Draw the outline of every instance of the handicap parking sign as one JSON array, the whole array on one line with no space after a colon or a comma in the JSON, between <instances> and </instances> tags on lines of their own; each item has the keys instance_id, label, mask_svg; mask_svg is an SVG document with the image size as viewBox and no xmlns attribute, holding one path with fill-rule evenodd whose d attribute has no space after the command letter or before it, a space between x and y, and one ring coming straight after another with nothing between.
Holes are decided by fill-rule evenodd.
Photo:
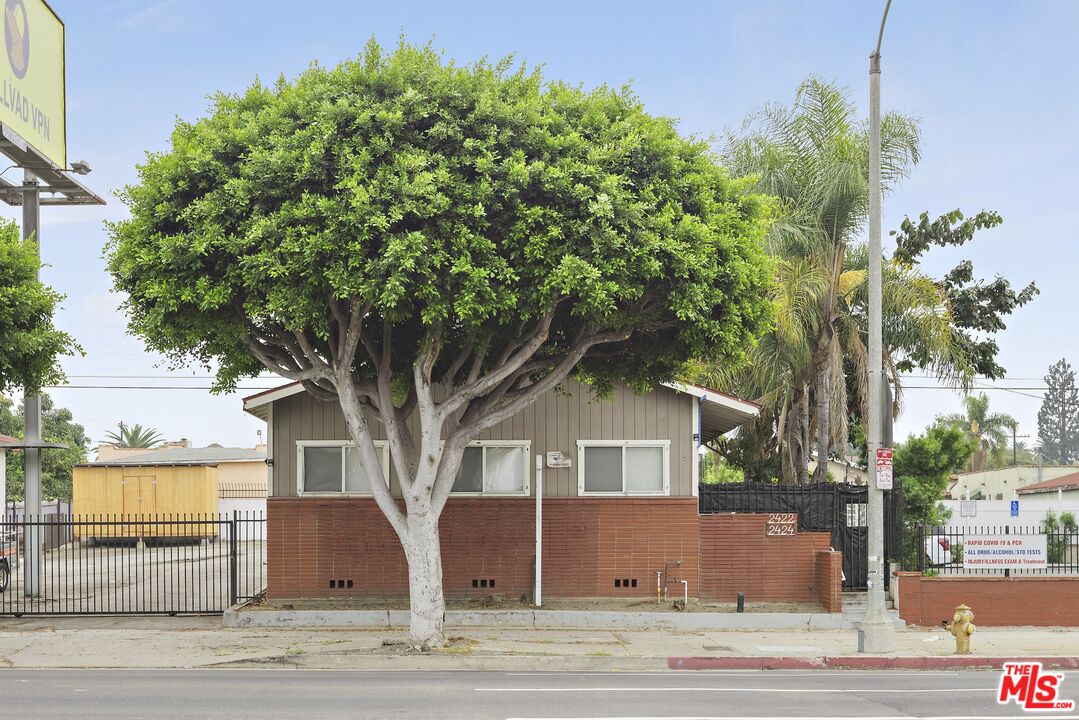
<instances>
[{"instance_id":1,"label":"handicap parking sign","mask_svg":"<svg viewBox=\"0 0 1079 720\"><path fill-rule=\"evenodd\" d=\"M1010 513L1011 517L1018 517L1019 513L1019 500L1012 500L1010 503Z\"/></svg>"}]
</instances>

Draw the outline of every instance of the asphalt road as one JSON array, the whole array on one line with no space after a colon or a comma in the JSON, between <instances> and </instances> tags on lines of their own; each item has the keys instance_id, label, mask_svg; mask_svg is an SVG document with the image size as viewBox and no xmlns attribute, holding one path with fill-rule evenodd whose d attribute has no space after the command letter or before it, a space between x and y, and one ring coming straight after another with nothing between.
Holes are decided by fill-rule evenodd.
<instances>
[{"instance_id":1,"label":"asphalt road","mask_svg":"<svg viewBox=\"0 0 1079 720\"><path fill-rule=\"evenodd\" d=\"M0 670L0 716L16 718L167 718L180 720L211 718L305 719L312 718L458 718L472 720L483 718L695 718L764 717L791 720L803 718L976 718L1024 715L1016 705L1000 706L995 702L997 672L809 672L630 673L373 672L274 670ZM1063 699L1079 699L1079 673L1070 673L1062 684ZM1049 713L1052 718L1079 718L1075 713Z\"/></svg>"}]
</instances>

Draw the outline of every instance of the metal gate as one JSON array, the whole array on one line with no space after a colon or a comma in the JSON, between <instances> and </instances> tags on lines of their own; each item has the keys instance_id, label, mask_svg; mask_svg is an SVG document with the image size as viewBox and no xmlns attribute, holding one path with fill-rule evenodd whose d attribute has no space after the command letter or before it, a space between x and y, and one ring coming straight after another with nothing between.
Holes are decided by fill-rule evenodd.
<instances>
[{"instance_id":1,"label":"metal gate","mask_svg":"<svg viewBox=\"0 0 1079 720\"><path fill-rule=\"evenodd\" d=\"M79 516L46 515L0 520L0 585L7 584L0 596L0 615L218 614L235 603L256 597L265 587L265 513L234 512L230 515ZM43 547L37 571L37 587L35 593L24 550L36 535Z\"/></svg>"},{"instance_id":2,"label":"metal gate","mask_svg":"<svg viewBox=\"0 0 1079 720\"><path fill-rule=\"evenodd\" d=\"M868 578L867 556L868 552L868 491L867 486L829 482L807 485L778 485L751 482L747 483L701 484L699 488L699 510L700 514L719 513L797 513L800 531L822 531L831 533L831 547L842 553L844 590L866 590ZM884 492L885 530L885 557L890 560L897 559L901 549L902 515L902 485L897 481L894 490ZM890 579L885 572L885 585Z\"/></svg>"}]
</instances>

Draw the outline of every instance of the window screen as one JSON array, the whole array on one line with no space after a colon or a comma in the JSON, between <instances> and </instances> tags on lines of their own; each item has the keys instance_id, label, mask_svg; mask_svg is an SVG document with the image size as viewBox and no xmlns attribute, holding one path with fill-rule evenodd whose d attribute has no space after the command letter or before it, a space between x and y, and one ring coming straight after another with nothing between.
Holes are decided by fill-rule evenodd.
<instances>
[{"instance_id":1,"label":"window screen","mask_svg":"<svg viewBox=\"0 0 1079 720\"><path fill-rule=\"evenodd\" d=\"M659 447L631 447L625 448L625 492L662 492L664 487L663 458L663 449Z\"/></svg>"},{"instance_id":2,"label":"window screen","mask_svg":"<svg viewBox=\"0 0 1079 720\"><path fill-rule=\"evenodd\" d=\"M623 491L622 482L622 447L611 447L591 446L584 449L584 486L586 492L619 492Z\"/></svg>"},{"instance_id":3,"label":"window screen","mask_svg":"<svg viewBox=\"0 0 1079 720\"><path fill-rule=\"evenodd\" d=\"M304 475L304 492L340 492L342 488L342 482L341 447L309 447L303 449Z\"/></svg>"},{"instance_id":4,"label":"window screen","mask_svg":"<svg viewBox=\"0 0 1079 720\"><path fill-rule=\"evenodd\" d=\"M483 456L483 448L477 447L469 447L465 449L460 470L452 488L452 492L483 492L483 476L482 472Z\"/></svg>"}]
</instances>

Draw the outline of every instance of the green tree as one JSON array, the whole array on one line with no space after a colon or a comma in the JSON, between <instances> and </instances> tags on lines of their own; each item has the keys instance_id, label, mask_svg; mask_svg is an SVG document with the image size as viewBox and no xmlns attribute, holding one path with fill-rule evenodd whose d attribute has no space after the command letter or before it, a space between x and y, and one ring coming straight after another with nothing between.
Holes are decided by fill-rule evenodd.
<instances>
[{"instance_id":1,"label":"green tree","mask_svg":"<svg viewBox=\"0 0 1079 720\"><path fill-rule=\"evenodd\" d=\"M1052 564L1059 564L1067 562L1067 551L1075 539L1075 533L1079 531L1074 514L1069 512L1062 513L1058 519L1054 511L1048 510L1043 521L1043 533L1047 535L1047 546L1048 562Z\"/></svg>"},{"instance_id":2,"label":"green tree","mask_svg":"<svg viewBox=\"0 0 1079 720\"><path fill-rule=\"evenodd\" d=\"M769 249L778 260L774 297L776 325L761 338L749 364L732 373L727 367L706 368L702 379L756 399L765 409L754 425L726 446L733 462L750 470L778 467L786 482L808 482L808 463L813 451L825 458L848 443L848 419L865 414L868 403L865 377L867 357L867 251L861 239L868 211L868 137L866 124L856 119L856 109L844 90L811 77L799 87L793 107L774 106L751 118L744 131L728 139L725 157L733 172L756 178L758 190L777 196L780 213L768 236ZM943 290L929 278L896 263L885 264L885 364L898 384L897 363L914 349L931 356L943 377L968 376L968 364L951 342L951 319ZM908 117L890 112L882 122L883 178L887 189L904 177L920 155L918 126ZM818 465L817 481L825 480L826 462Z\"/></svg>"},{"instance_id":3,"label":"green tree","mask_svg":"<svg viewBox=\"0 0 1079 720\"><path fill-rule=\"evenodd\" d=\"M731 181L703 142L679 137L671 120L649 116L632 92L604 87L591 91L543 80L539 72L484 61L465 67L443 62L438 51L402 44L390 54L371 41L361 58L330 69L313 66L292 82L253 86L240 96L217 95L208 118L176 124L170 150L150 156L122 197L132 218L109 226L108 264L116 289L125 293L130 330L176 361L215 364L219 390L266 369L303 383L308 392L338 402L371 480L372 494L402 543L409 568L412 644L442 645L444 605L438 523L468 443L485 429L517 413L574 372L602 392L618 380L643 389L675 376L692 356L739 359L767 319L770 267L761 246L771 207L743 181ZM371 428L373 421L384 425L404 502L400 508L381 479Z\"/></svg>"},{"instance_id":4,"label":"green tree","mask_svg":"<svg viewBox=\"0 0 1079 720\"><path fill-rule=\"evenodd\" d=\"M119 432L106 432L105 436L108 441L121 448L151 448L163 439L159 431L149 427L143 428L139 423L128 427L122 420L118 425Z\"/></svg>"},{"instance_id":5,"label":"green tree","mask_svg":"<svg viewBox=\"0 0 1079 720\"><path fill-rule=\"evenodd\" d=\"M56 406L48 394L42 393L40 397L42 417L42 436L44 440L68 445L67 449L46 449L42 451L42 497L72 499L72 465L87 462L87 447L90 441L86 435L83 426L75 422L69 409ZM22 406L15 410L13 401L0 395L0 434L22 438L24 425ZM7 468L7 486L8 500L22 500L24 484L23 467L21 453L15 455L9 454Z\"/></svg>"},{"instance_id":6,"label":"green tree","mask_svg":"<svg viewBox=\"0 0 1079 720\"><path fill-rule=\"evenodd\" d=\"M58 362L59 357L82 351L69 335L57 329L53 323L53 314L63 297L37 280L37 272L41 265L33 241L20 239L19 227L11 221L0 220L0 394L19 387L36 392L41 386L59 383L64 377Z\"/></svg>"},{"instance_id":7,"label":"green tree","mask_svg":"<svg viewBox=\"0 0 1079 720\"><path fill-rule=\"evenodd\" d=\"M1018 424L1012 416L1002 413L990 413L989 408L990 400L984 392L976 396L970 395L964 398L965 414L951 414L944 416L943 421L953 425L967 433L975 443L976 450L972 458L972 463L980 454L982 467L972 467L972 469L984 469L985 465L996 468L1003 467L1007 461L1007 452L1013 428Z\"/></svg>"},{"instance_id":8,"label":"green tree","mask_svg":"<svg viewBox=\"0 0 1079 720\"><path fill-rule=\"evenodd\" d=\"M975 443L963 430L945 421L939 421L927 429L925 434L911 437L905 442L896 446L894 453L894 475L902 483L905 544L902 559L907 567L914 567L921 552L922 538L921 529L942 524L947 518L947 511L941 503L951 473L965 466L975 449Z\"/></svg>"},{"instance_id":9,"label":"green tree","mask_svg":"<svg viewBox=\"0 0 1079 720\"><path fill-rule=\"evenodd\" d=\"M1071 464L1079 455L1079 394L1075 382L1075 373L1066 359L1062 359L1050 367L1045 379L1047 390L1037 416L1040 451L1045 460L1050 463Z\"/></svg>"},{"instance_id":10,"label":"green tree","mask_svg":"<svg viewBox=\"0 0 1079 720\"><path fill-rule=\"evenodd\" d=\"M964 260L945 275L939 283L946 292L955 331L955 341L959 351L970 358L974 373L991 378L1003 377L1006 370L996 362L999 348L992 334L1006 329L1004 318L1029 302L1040 292L1032 281L1017 293L1007 279L999 276L990 283L974 279L972 261ZM1004 220L994 211L983 211L968 219L960 210L956 209L931 221L924 211L916 224L906 217L897 231L892 231L897 247L892 259L904 265L916 266L931 246L960 246L973 240L975 232L999 226ZM898 368L905 373L917 367L932 367L935 361L931 354L915 348Z\"/></svg>"}]
</instances>

